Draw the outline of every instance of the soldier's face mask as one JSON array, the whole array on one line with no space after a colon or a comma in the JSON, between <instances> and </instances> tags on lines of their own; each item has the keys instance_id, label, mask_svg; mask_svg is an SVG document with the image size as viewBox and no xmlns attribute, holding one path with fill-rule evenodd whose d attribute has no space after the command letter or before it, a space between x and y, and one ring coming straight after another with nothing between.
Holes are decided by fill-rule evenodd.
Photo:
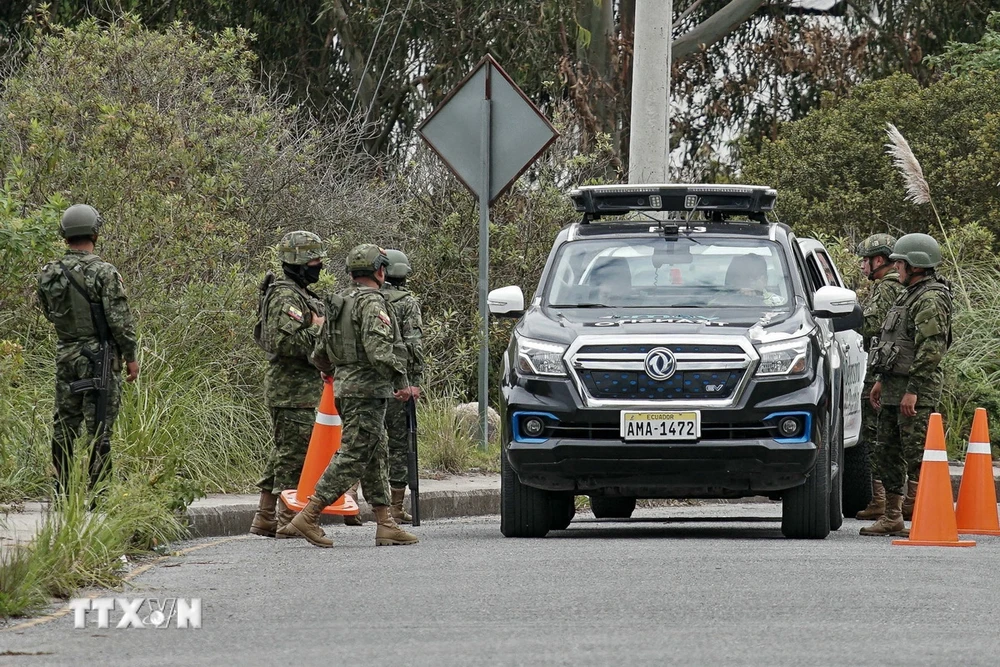
<instances>
[{"instance_id":1,"label":"soldier's face mask","mask_svg":"<svg viewBox=\"0 0 1000 667\"><path fill-rule=\"evenodd\" d=\"M302 275L303 279L306 284L312 284L317 282L323 269L323 263L312 265L306 265L303 269Z\"/></svg>"}]
</instances>

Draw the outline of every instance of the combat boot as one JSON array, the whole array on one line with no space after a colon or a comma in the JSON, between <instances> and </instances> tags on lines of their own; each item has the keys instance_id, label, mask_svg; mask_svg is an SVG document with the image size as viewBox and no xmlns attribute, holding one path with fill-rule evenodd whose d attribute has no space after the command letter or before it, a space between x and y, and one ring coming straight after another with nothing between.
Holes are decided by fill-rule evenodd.
<instances>
[{"instance_id":1,"label":"combat boot","mask_svg":"<svg viewBox=\"0 0 1000 667\"><path fill-rule=\"evenodd\" d=\"M918 487L918 481L908 481L907 484L906 495L902 505L902 518L906 521L911 521Z\"/></svg>"},{"instance_id":2,"label":"combat boot","mask_svg":"<svg viewBox=\"0 0 1000 667\"><path fill-rule=\"evenodd\" d=\"M344 525L349 526L363 526L365 522L361 519L360 514L356 515L348 515L344 516ZM359 485L359 482L355 482L349 490L344 494L351 498L357 505L357 497Z\"/></svg>"},{"instance_id":3,"label":"combat boot","mask_svg":"<svg viewBox=\"0 0 1000 667\"><path fill-rule=\"evenodd\" d=\"M886 501L885 489L881 480L873 480L872 485L872 497L867 507L856 514L856 519L863 520L871 520L876 519L885 513Z\"/></svg>"},{"instance_id":4,"label":"combat boot","mask_svg":"<svg viewBox=\"0 0 1000 667\"><path fill-rule=\"evenodd\" d=\"M406 488L405 487L391 489L391 499L392 503L390 507L390 515L397 523L408 524L412 524L412 516L403 509L403 501L405 496Z\"/></svg>"},{"instance_id":5,"label":"combat boot","mask_svg":"<svg viewBox=\"0 0 1000 667\"><path fill-rule=\"evenodd\" d=\"M280 539L295 538L303 537L295 527L291 525L291 521L295 516L296 512L288 508L280 497L276 507L277 527L275 537Z\"/></svg>"},{"instance_id":6,"label":"combat boot","mask_svg":"<svg viewBox=\"0 0 1000 667\"><path fill-rule=\"evenodd\" d=\"M258 507L253 519L249 533L267 537L274 537L277 529L275 512L277 496L268 491L262 491L260 495Z\"/></svg>"},{"instance_id":7,"label":"combat boot","mask_svg":"<svg viewBox=\"0 0 1000 667\"><path fill-rule=\"evenodd\" d=\"M319 518L325 506L322 500L314 496L310 496L308 504L292 519L289 525L293 527L306 539L312 544L319 547L333 547L333 541L326 537L323 529L319 524Z\"/></svg>"},{"instance_id":8,"label":"combat boot","mask_svg":"<svg viewBox=\"0 0 1000 667\"><path fill-rule=\"evenodd\" d=\"M417 537L401 529L392 518L389 511L389 507L381 505L373 508L375 514L377 526L375 542L377 546L402 545L416 544L419 541Z\"/></svg>"},{"instance_id":9,"label":"combat boot","mask_svg":"<svg viewBox=\"0 0 1000 667\"><path fill-rule=\"evenodd\" d=\"M901 508L903 500L903 496L898 494L886 493L886 511L873 525L859 529L861 535L878 536L888 536L895 535L906 528L902 517Z\"/></svg>"}]
</instances>

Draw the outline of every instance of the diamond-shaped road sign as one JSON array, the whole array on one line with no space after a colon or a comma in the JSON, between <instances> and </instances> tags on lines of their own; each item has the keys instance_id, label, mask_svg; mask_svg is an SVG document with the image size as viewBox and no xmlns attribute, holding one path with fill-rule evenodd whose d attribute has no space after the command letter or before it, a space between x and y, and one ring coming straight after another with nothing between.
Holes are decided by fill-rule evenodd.
<instances>
[{"instance_id":1,"label":"diamond-shaped road sign","mask_svg":"<svg viewBox=\"0 0 1000 667\"><path fill-rule=\"evenodd\" d=\"M487 55L449 94L438 107L416 130L466 187L478 198L483 199L483 143L482 136L483 100L490 100L489 190L487 200L490 204L517 179L559 135L555 129L492 57Z\"/></svg>"}]
</instances>

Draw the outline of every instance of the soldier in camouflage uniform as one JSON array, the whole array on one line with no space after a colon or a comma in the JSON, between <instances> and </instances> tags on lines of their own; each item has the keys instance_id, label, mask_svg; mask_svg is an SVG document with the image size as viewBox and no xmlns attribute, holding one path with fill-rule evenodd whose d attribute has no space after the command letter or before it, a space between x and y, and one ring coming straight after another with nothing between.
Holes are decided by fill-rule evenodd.
<instances>
[{"instance_id":1,"label":"soldier in camouflage uniform","mask_svg":"<svg viewBox=\"0 0 1000 667\"><path fill-rule=\"evenodd\" d=\"M380 288L385 281L386 255L378 246L367 244L354 248L347 256L347 269L352 278L352 285L327 301L328 320L322 330L313 354L313 362L320 370L335 377L335 394L343 426L341 447L318 482L308 504L292 521L292 525L312 544L323 547L333 546L318 522L322 509L345 493L357 479L361 478L376 516L376 546L417 543L418 539L398 526L389 513L390 498L387 475L388 448L385 427L386 403L390 400L406 401L414 394L406 379L406 364L401 335Z\"/></svg>"},{"instance_id":2,"label":"soldier in camouflage uniform","mask_svg":"<svg viewBox=\"0 0 1000 667\"><path fill-rule=\"evenodd\" d=\"M110 434L120 406L120 375L124 361L127 382L135 381L140 371L136 357L137 337L122 278L115 268L93 253L103 219L92 206L79 204L68 207L61 218L60 232L69 248L63 258L46 264L39 272L37 294L46 318L57 328L55 409L52 454L58 488L63 494L66 490L74 443L84 423L92 445L89 467L91 487L111 473ZM103 423L99 423L97 412L99 392L95 390L73 393L70 383L95 378L95 364L90 358L100 354L99 324L95 312L102 309L112 347L113 358L107 386L108 398Z\"/></svg>"},{"instance_id":3,"label":"soldier in camouflage uniform","mask_svg":"<svg viewBox=\"0 0 1000 667\"><path fill-rule=\"evenodd\" d=\"M266 354L269 363L265 377L265 402L271 413L273 429L273 448L258 486L261 490L259 505L250 529L250 533L272 537L299 537L295 530L282 530L295 514L280 499L280 491L296 487L307 451L315 419L315 410L322 392L322 379L309 359L323 323L323 302L308 287L319 279L326 255L321 239L315 234L305 231L292 231L282 238L278 249L282 265L283 276L277 279L269 271L261 287L258 325L255 329L255 338Z\"/></svg>"},{"instance_id":4,"label":"soldier in camouflage uniform","mask_svg":"<svg viewBox=\"0 0 1000 667\"><path fill-rule=\"evenodd\" d=\"M903 514L903 486L907 485L907 495L915 497L929 415L937 410L943 382L942 360L951 343L952 297L948 284L934 274L941 261L940 247L932 237L924 234L907 234L897 241L890 257L900 275L900 281L905 288L887 314L878 343L872 348L870 367L878 374L870 393L870 404L879 411L877 468L886 490L886 512L872 525L861 529L862 535L907 535Z\"/></svg>"},{"instance_id":5,"label":"soldier in camouflage uniform","mask_svg":"<svg viewBox=\"0 0 1000 667\"><path fill-rule=\"evenodd\" d=\"M861 331L865 351L869 352L878 339L886 314L904 288L899 280L899 275L889 257L897 239L887 234L874 234L858 244L857 253L860 259L862 273L873 283L863 306L864 319ZM885 488L876 468L878 445L877 435L878 413L869 402L870 391L874 384L873 373L869 372L866 376L862 396L862 425L860 446L866 447L872 474L872 498L867 507L857 513L856 518L862 520L878 519L885 511Z\"/></svg>"}]
</instances>

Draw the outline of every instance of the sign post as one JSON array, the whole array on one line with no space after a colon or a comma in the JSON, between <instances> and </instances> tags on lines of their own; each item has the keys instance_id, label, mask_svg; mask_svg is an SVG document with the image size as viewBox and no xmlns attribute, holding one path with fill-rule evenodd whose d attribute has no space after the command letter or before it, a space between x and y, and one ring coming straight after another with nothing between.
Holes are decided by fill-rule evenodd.
<instances>
[{"instance_id":1,"label":"sign post","mask_svg":"<svg viewBox=\"0 0 1000 667\"><path fill-rule=\"evenodd\" d=\"M492 57L487 54L417 129L422 138L479 201L479 281L478 290L481 331L479 362L479 416L481 446L487 447L488 365L488 330L489 316L487 302L489 286L489 208L558 136L556 130Z\"/></svg>"}]
</instances>

